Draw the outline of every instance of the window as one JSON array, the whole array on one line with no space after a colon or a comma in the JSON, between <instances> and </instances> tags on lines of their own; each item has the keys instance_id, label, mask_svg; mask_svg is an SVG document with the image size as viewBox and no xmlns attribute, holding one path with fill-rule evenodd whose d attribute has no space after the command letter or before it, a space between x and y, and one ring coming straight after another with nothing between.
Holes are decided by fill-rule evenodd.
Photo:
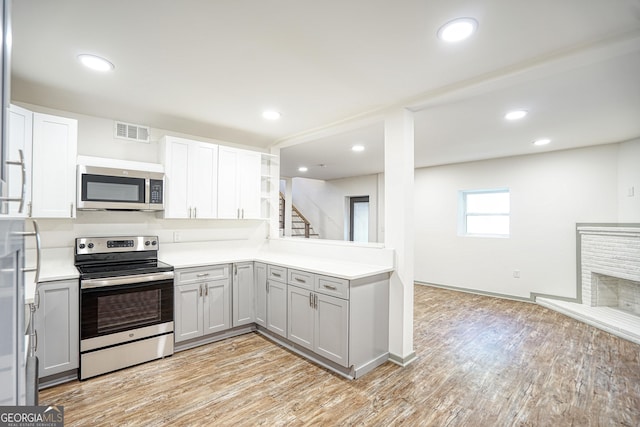
<instances>
[{"instance_id":1,"label":"window","mask_svg":"<svg viewBox=\"0 0 640 427\"><path fill-rule=\"evenodd\" d=\"M463 191L460 192L460 234L474 236L504 237L508 237L510 233L510 196L509 189L500 189Z\"/></svg>"}]
</instances>

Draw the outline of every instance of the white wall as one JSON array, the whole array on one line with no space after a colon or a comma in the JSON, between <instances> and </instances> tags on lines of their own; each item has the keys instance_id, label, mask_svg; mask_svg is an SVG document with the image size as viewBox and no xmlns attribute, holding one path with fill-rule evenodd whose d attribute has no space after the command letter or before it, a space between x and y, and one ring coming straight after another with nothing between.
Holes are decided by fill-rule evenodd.
<instances>
[{"instance_id":1,"label":"white wall","mask_svg":"<svg viewBox=\"0 0 640 427\"><path fill-rule=\"evenodd\" d=\"M622 223L640 222L640 139L631 141L620 144L618 159L619 163L618 183L619 207L618 221Z\"/></svg>"},{"instance_id":2,"label":"white wall","mask_svg":"<svg viewBox=\"0 0 640 427\"><path fill-rule=\"evenodd\" d=\"M531 292L567 297L576 297L576 222L618 222L618 185L620 144L612 144L580 149L428 168L417 169L415 177L416 240L415 281L458 287L519 297L529 298ZM496 188L509 187L511 194L511 238L461 237L457 235L458 192L462 190ZM627 172L621 174L625 177L636 174L640 160L637 154L637 145L630 145L623 150L636 158L620 160ZM640 221L640 215L629 207L626 221ZM514 270L520 270L520 279L512 277Z\"/></svg>"},{"instance_id":3,"label":"white wall","mask_svg":"<svg viewBox=\"0 0 640 427\"><path fill-rule=\"evenodd\" d=\"M304 178L293 178L292 182L293 188L293 203L310 222L315 231L319 233L322 239L339 240L345 240L345 220L348 225L348 198L356 196L369 196L369 242L379 242L378 230L379 224L378 214L379 198L379 179L377 174L356 177L324 181Z\"/></svg>"}]
</instances>

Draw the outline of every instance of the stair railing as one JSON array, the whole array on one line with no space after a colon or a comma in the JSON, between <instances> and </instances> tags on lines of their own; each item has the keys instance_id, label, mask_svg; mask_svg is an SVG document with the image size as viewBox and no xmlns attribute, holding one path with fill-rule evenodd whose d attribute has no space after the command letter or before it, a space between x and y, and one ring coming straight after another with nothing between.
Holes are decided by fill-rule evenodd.
<instances>
[{"instance_id":1,"label":"stair railing","mask_svg":"<svg viewBox=\"0 0 640 427\"><path fill-rule=\"evenodd\" d=\"M292 207L292 211L296 213L302 220L304 224L305 232L304 237L309 239L310 235L310 223L302 213L297 209L295 205L292 204L291 207ZM282 210L283 210L282 215L281 214L282 220L280 221L281 225L281 228L284 228L284 220L285 216L284 213L284 209L285 203L282 204L283 207ZM281 191L280 194L280 199L284 202L285 198L284 199L284 195Z\"/></svg>"}]
</instances>

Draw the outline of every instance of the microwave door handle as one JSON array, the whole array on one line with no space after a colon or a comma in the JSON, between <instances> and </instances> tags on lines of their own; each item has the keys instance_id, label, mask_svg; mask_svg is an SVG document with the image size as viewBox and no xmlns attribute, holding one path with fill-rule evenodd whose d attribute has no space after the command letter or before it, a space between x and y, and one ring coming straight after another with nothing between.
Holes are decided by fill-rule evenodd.
<instances>
[{"instance_id":1,"label":"microwave door handle","mask_svg":"<svg viewBox=\"0 0 640 427\"><path fill-rule=\"evenodd\" d=\"M147 178L145 180L145 198L144 202L146 205L150 205L151 201L150 192L150 180L151 179Z\"/></svg>"}]
</instances>

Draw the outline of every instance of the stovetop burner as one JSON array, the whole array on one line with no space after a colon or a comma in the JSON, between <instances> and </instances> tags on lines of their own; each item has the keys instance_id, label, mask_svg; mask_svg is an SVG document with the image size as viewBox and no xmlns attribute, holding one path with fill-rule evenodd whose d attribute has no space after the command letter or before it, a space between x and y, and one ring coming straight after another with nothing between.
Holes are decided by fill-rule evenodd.
<instances>
[{"instance_id":1,"label":"stovetop burner","mask_svg":"<svg viewBox=\"0 0 640 427\"><path fill-rule=\"evenodd\" d=\"M157 236L138 236L128 237L105 237L77 238L75 249L75 264L81 275L81 279L95 279L155 273L173 271L173 266L159 261L158 256L159 241Z\"/></svg>"}]
</instances>

